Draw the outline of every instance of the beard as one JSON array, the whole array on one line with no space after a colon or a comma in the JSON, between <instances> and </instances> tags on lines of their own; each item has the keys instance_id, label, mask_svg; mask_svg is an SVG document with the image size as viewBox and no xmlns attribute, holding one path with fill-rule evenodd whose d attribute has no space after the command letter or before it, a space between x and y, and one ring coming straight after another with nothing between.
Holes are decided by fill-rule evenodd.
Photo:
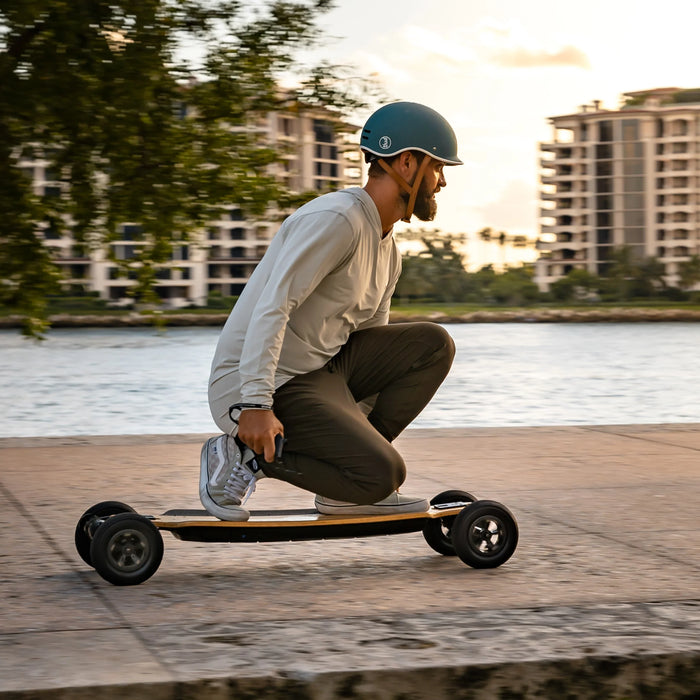
<instances>
[{"instance_id":1,"label":"beard","mask_svg":"<svg viewBox=\"0 0 700 700\"><path fill-rule=\"evenodd\" d=\"M431 221L435 218L437 211L437 203L434 197L434 193L428 191L425 180L422 180L415 202L413 214L421 221ZM408 204L409 198L409 193L402 192L401 195L405 203Z\"/></svg>"}]
</instances>

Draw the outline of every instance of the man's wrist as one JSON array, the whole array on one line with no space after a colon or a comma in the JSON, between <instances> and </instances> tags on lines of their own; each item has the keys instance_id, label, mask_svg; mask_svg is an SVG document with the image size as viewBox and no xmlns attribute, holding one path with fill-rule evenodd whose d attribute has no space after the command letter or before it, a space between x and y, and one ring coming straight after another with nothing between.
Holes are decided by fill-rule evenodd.
<instances>
[{"instance_id":1,"label":"man's wrist","mask_svg":"<svg viewBox=\"0 0 700 700\"><path fill-rule=\"evenodd\" d=\"M272 405L257 403L245 403L239 403L232 405L229 409L229 416L234 422L238 422L233 418L233 411L242 411L250 409L255 410L261 410L272 411L273 409Z\"/></svg>"}]
</instances>

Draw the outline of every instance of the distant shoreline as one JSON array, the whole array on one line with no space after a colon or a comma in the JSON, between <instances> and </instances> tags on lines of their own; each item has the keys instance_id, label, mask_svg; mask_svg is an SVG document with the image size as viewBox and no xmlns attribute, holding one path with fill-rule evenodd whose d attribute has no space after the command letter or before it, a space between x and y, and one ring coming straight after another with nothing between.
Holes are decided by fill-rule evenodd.
<instances>
[{"instance_id":1,"label":"distant shoreline","mask_svg":"<svg viewBox=\"0 0 700 700\"><path fill-rule=\"evenodd\" d=\"M700 310L676 308L635 308L617 307L603 308L598 307L590 309L557 309L525 308L513 310L479 310L461 314L436 311L425 313L392 312L390 323L421 321L449 324L454 323L578 323L601 322L700 322ZM162 326L169 327L222 327L228 317L228 313L193 314L184 312L173 314L142 314L136 313L117 315L83 314L57 314L49 317L51 328L117 328ZM21 327L22 316L0 317L0 329L16 329Z\"/></svg>"}]
</instances>

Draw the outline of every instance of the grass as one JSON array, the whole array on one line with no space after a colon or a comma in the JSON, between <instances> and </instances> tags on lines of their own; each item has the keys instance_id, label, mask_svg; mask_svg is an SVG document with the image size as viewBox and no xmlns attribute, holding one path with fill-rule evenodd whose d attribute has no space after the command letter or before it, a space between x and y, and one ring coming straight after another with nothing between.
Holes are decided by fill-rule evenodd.
<instances>
[{"instance_id":1,"label":"grass","mask_svg":"<svg viewBox=\"0 0 700 700\"><path fill-rule=\"evenodd\" d=\"M653 309L657 310L670 309L700 311L700 303L651 300L623 301L570 304L540 303L522 306L469 303L424 303L420 302L405 304L394 302L391 309L393 314L404 316L427 316L433 314L440 314L448 316L460 316L477 312L514 312L526 310L560 310L583 311L602 311L623 308ZM50 303L48 309L48 315L65 314L76 316L93 315L119 318L135 313L135 309L129 309L108 307L102 302L97 301L93 304L82 303L74 306L66 302ZM155 316L202 315L227 315L231 309L219 306L159 310L155 311ZM0 306L0 318L15 315L22 315L15 309ZM145 315L154 315L153 309L141 312Z\"/></svg>"},{"instance_id":2,"label":"grass","mask_svg":"<svg viewBox=\"0 0 700 700\"><path fill-rule=\"evenodd\" d=\"M606 310L618 308L667 309L700 310L700 304L696 303L647 300L637 300L626 302L601 302L586 304L570 304L542 303L525 306L493 305L466 303L438 303L392 304L392 312L408 316L415 315L428 315L434 313L440 313L450 316L458 316L476 312L489 311L498 312L507 311L538 310L570 310L574 311L593 310Z\"/></svg>"}]
</instances>

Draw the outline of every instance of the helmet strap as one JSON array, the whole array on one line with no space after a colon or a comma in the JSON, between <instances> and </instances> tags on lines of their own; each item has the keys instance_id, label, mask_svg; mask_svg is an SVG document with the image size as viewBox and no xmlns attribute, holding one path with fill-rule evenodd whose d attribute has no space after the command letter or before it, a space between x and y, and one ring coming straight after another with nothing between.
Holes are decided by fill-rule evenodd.
<instances>
[{"instance_id":1,"label":"helmet strap","mask_svg":"<svg viewBox=\"0 0 700 700\"><path fill-rule=\"evenodd\" d=\"M413 212L418 192L430 159L429 155L425 154L420 164L412 185L406 181L382 158L377 159L378 164L392 177L402 190L409 194L409 199L404 217L401 220L405 222L410 222Z\"/></svg>"},{"instance_id":2,"label":"helmet strap","mask_svg":"<svg viewBox=\"0 0 700 700\"><path fill-rule=\"evenodd\" d=\"M423 157L414 180L405 215L402 221L406 222L410 222L413 212L417 195L421 185L425 171L431 159L426 153Z\"/></svg>"}]
</instances>

